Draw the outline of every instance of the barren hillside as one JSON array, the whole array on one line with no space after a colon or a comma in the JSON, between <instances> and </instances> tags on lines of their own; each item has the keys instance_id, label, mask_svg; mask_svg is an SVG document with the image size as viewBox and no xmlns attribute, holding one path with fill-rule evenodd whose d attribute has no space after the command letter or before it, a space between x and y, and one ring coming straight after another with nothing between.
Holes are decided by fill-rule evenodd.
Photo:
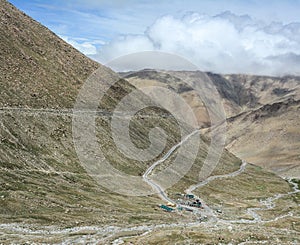
<instances>
[{"instance_id":1,"label":"barren hillside","mask_svg":"<svg viewBox=\"0 0 300 245\"><path fill-rule=\"evenodd\" d=\"M1 0L1 59L0 63L1 75L0 166L1 170L0 185L0 222L19 222L73 226L77 224L130 225L134 224L175 221L178 217L158 211L156 207L160 200L156 195L149 197L127 197L113 193L97 184L87 173L80 163L75 150L72 132L72 109L80 88L89 75L98 67L98 75L107 78L120 79L117 84L110 88L99 104L99 113L96 118L96 131L99 143L107 158L114 167L126 173L140 177L150 164L161 157L179 140L178 123L171 117L162 117L166 112L152 108L133 118L131 134L132 140L141 147L147 147L149 143L148 135L151 128L158 125L165 130L168 135L165 150L154 160L141 163L126 157L117 149L111 134L111 112L121 98L135 88L111 70L92 61L63 41L50 31L5 1ZM224 167L229 170L236 167L240 161L226 151L225 156L230 156L235 160ZM206 155L206 147L204 143L202 157ZM202 161L199 157L197 164L201 167ZM144 210L138 213L134 210Z\"/></svg>"},{"instance_id":2,"label":"barren hillside","mask_svg":"<svg viewBox=\"0 0 300 245\"><path fill-rule=\"evenodd\" d=\"M58 107L71 108L75 100L77 92L85 80L99 65L95 62L89 59L67 44L52 32L29 17L4 0L0 0L0 60L1 64L0 69L0 107L7 106L23 106L38 108L56 108Z\"/></svg>"},{"instance_id":3,"label":"barren hillside","mask_svg":"<svg viewBox=\"0 0 300 245\"><path fill-rule=\"evenodd\" d=\"M262 166L283 176L289 176L298 177L300 161L299 150L300 135L299 118L300 78L295 76L275 77L243 75L222 75L211 73L206 73L220 94L228 119L227 148L241 158L258 165ZM124 75L133 85L140 86L159 85L170 88L182 95L189 104L194 110L199 121L205 126L209 125L209 118L205 106L198 94L181 79L176 78L161 72L153 70L145 70L137 72L132 72ZM185 72L186 77L193 74L196 75L196 72Z\"/></svg>"},{"instance_id":4,"label":"barren hillside","mask_svg":"<svg viewBox=\"0 0 300 245\"><path fill-rule=\"evenodd\" d=\"M130 122L128 140L139 149L146 149L153 142L160 144L159 140L151 138L152 129L158 127L164 130L166 137L164 149L153 159L141 161L129 157L120 151L112 135L112 113L122 98L136 89L139 82L160 83L183 95L196 110L198 119L205 127L209 126L206 109L192 89L185 86L184 81L175 80L171 73L163 77L158 73L147 74L145 78L138 77L146 72L141 71L137 77L130 77L132 85L110 69L92 61L63 41L50 31L5 1L0 0L0 169L0 243L7 244L45 243L50 244L105 244L120 244L119 238L131 239L137 244L177 243L185 245L187 237L191 243L239 243L250 239L258 225L260 232L253 237L259 242L269 236L274 241L299 241L299 193L296 189L296 182L289 182L261 168L241 160L227 150L223 151L220 160L208 180L198 179L209 150L210 138L193 129L193 137L185 140L180 138L179 122L166 110L153 106L135 114ZM141 184L150 190L161 185L166 179L158 179L154 185L149 186L144 175L148 172L150 180L155 173L168 169L175 177L181 174L177 169L169 168L179 154L179 168L190 158L195 158L194 163L174 186L142 197L132 187L133 196L119 194L99 184L112 177L96 171L106 160L117 170L139 179ZM95 107L93 135L74 136L74 102L87 77L97 68L99 77L105 81L118 81L106 93ZM250 119L252 110L261 110L261 119L268 108L257 109L262 101L251 100L252 95L241 101L248 88L226 79L226 86L239 90L240 94L221 86L216 87L224 90L223 99L231 113L249 112ZM98 148L102 150L104 157L95 154L94 148L86 148L85 152L93 155L91 168L95 171L90 173L79 160L74 143L79 137L89 140L94 135ZM186 190L193 187L204 205L196 208L193 203L182 204L178 197L189 196ZM80 118L91 111L88 103L83 103L86 107L76 115ZM201 142L194 155L192 150L194 137ZM138 91L134 102L149 98ZM125 121L129 116L125 113L119 113L118 121ZM94 90L101 93L105 84L99 82ZM184 135L190 133L191 128L182 123ZM279 192L284 196L280 200L274 199ZM288 108L297 108L298 104L294 101ZM127 187L127 178L122 182L114 181ZM169 199L173 208L165 210ZM266 208L264 202L270 202L270 209ZM88 121L80 130L90 126ZM215 236L222 233L223 240ZM236 232L228 231L230 225ZM119 138L125 137L118 133ZM252 208L258 209L251 213Z\"/></svg>"}]
</instances>

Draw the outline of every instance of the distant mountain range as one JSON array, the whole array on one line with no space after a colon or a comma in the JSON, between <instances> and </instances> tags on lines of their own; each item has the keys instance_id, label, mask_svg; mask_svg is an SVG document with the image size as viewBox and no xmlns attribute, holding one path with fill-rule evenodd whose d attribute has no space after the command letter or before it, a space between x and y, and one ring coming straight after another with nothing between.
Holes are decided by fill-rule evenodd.
<instances>
[{"instance_id":1,"label":"distant mountain range","mask_svg":"<svg viewBox=\"0 0 300 245\"><path fill-rule=\"evenodd\" d=\"M227 142L227 148L238 156L248 161L267 168L283 176L288 176L299 177L300 173L300 157L298 149L300 149L300 77L292 76L276 77L248 75L222 75L211 73L206 73L220 94L227 116L228 129ZM182 80L158 71L152 70L143 70L141 71L121 74L126 79L134 85L139 86L159 85L166 87L170 87L185 98L197 114L198 120L206 126L209 122L209 118L201 99L197 93ZM181 72L186 76L191 76L196 72Z\"/></svg>"}]
</instances>

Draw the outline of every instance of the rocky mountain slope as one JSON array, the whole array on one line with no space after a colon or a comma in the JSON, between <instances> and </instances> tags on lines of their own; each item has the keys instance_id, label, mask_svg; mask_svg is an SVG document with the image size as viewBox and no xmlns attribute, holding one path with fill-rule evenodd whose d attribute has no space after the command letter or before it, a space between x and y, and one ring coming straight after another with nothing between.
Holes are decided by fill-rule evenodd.
<instances>
[{"instance_id":1,"label":"rocky mountain slope","mask_svg":"<svg viewBox=\"0 0 300 245\"><path fill-rule=\"evenodd\" d=\"M228 149L242 158L271 170L282 176L300 177L300 156L298 151L300 139L300 131L299 122L300 116L299 112L300 84L300 78L291 76L278 78L274 77L264 77L240 75L223 76L232 84L240 84L244 89L241 96L244 100L239 103L241 110L236 115L229 118L228 123Z\"/></svg>"},{"instance_id":2,"label":"rocky mountain slope","mask_svg":"<svg viewBox=\"0 0 300 245\"><path fill-rule=\"evenodd\" d=\"M245 75L220 75L211 73L207 73L219 93L227 115L228 130L227 135L227 148L238 156L248 161L267 168L283 176L299 177L299 154L298 152L300 139L299 120L300 78L292 76L278 77L257 76ZM182 95L194 110L199 121L204 125L209 125L209 118L204 105L195 91L182 80L176 79L172 76L168 77L162 72L151 70L144 70L127 74L123 74L125 78L135 86L146 86L158 84L167 87L173 87L174 91ZM189 74L195 74L195 72L186 72L186 76Z\"/></svg>"},{"instance_id":3,"label":"rocky mountain slope","mask_svg":"<svg viewBox=\"0 0 300 245\"><path fill-rule=\"evenodd\" d=\"M262 166L282 176L299 178L300 174L300 158L299 154L300 140L300 134L299 130L300 126L299 121L300 117L299 115L300 105L299 100L288 99L284 101L265 105L257 109L241 114L229 119L227 135L228 135L228 144L227 148L234 152L239 156L249 161Z\"/></svg>"},{"instance_id":4,"label":"rocky mountain slope","mask_svg":"<svg viewBox=\"0 0 300 245\"><path fill-rule=\"evenodd\" d=\"M111 87L99 103L99 109L101 113L96 115L96 126L97 138L111 164L119 170L132 175L141 176L150 164L159 158L179 140L178 123L171 117L161 117L165 112L155 109L142 112L148 115L145 119L143 114L134 118L131 134L132 140L141 147L149 145L148 132L155 126L159 126L165 130L168 136L165 149L157 158L150 161L141 163L126 157L118 151L111 135L111 112L121 98L134 89L127 81L123 80L111 70L92 61L67 44L50 31L18 10L6 1L1 0L0 4L1 34L0 38L1 46L1 77L0 84L1 88L0 129L0 166L1 170L0 185L0 219L2 223L11 222L41 223L68 226L83 224L131 225L137 223L169 222L178 218L163 212L157 212L156 207L160 200L156 195L149 197L128 197L116 194L98 185L96 181L90 177L80 163L74 147L72 131L72 109L80 88L89 75L96 69L102 77L120 79L118 83ZM234 156L235 162L228 162L228 172L240 161ZM203 162L199 159L197 164L201 166ZM225 152L225 157L232 154ZM204 144L203 155L206 152ZM99 84L100 90L103 84Z\"/></svg>"},{"instance_id":5,"label":"rocky mountain slope","mask_svg":"<svg viewBox=\"0 0 300 245\"><path fill-rule=\"evenodd\" d=\"M4 0L0 0L0 42L1 46L0 65L0 172L0 243L98 243L109 244L112 240L132 235L139 236L145 230L155 235L151 240L156 243L156 234L150 232L166 227L176 230L188 226L192 222L196 224L196 234L202 233L202 227L206 227L204 238L210 239L215 228L220 233L228 225L215 226L213 220L199 225L199 217L188 211L165 212L157 206L164 202L158 195L138 196L128 196L115 193L97 183L82 166L75 151L72 129L73 113L72 109L78 93L88 76L96 69L102 78L117 79L117 84L110 89L99 103L95 117L95 131L98 143L113 167L121 171L140 178L149 166L163 157L169 149L180 141L178 122L165 111L157 108L149 108L134 116L130 126L130 137L133 143L142 149L149 146L149 131L156 126L162 127L168 136L165 149L154 159L142 162L128 158L119 151L112 137L111 126L111 113L121 99L136 88L111 70L90 60L67 44L46 28L42 26ZM221 186L219 182L215 183L217 190L213 190L214 182L198 194L214 209L220 205L224 212L224 218L247 218L250 223L253 217L247 217L247 210L253 206L261 206L260 201L272 196L276 190L287 194L292 189L288 182L271 173L249 164L245 171L245 178L238 179L230 178L229 185L234 187L231 192ZM207 155L210 138L201 137L202 141L194 165L180 181L166 192L172 198L190 186L198 183L199 172ZM291 217L290 212L297 216L299 212L295 206L298 202L298 195L288 195L284 201L290 208L285 210L281 204L279 210L273 210L275 219L279 214L288 215L284 220L284 229L289 229L293 240L298 239L294 234L299 231L299 223L295 217ZM241 167L241 160L224 149L220 162L212 175L228 175ZM171 88L186 94L187 98L198 107L198 120L205 118L206 112L201 102L181 82L172 81ZM262 235L271 234L276 238L286 240L286 232L271 221L269 225L261 224L263 230ZM231 238L238 242L248 237L247 227L241 224L236 227L244 236ZM187 228L180 239L181 243L188 236L192 242L200 238ZM240 112L242 106L238 102L238 98L230 100L224 96L235 111ZM177 149L159 168L166 168L178 153ZM162 241L170 237L167 230L158 240ZM137 94L136 101L140 100L145 94ZM191 156L188 149L183 160ZM202 120L203 125L208 127L207 120ZM232 235L223 233L230 240ZM105 84L99 84L99 92ZM252 195L241 201L249 193ZM185 126L184 131L191 130ZM260 186L255 185L257 179Z\"/></svg>"},{"instance_id":6,"label":"rocky mountain slope","mask_svg":"<svg viewBox=\"0 0 300 245\"><path fill-rule=\"evenodd\" d=\"M0 106L28 106L36 108L49 108L66 107L71 108L76 98L76 93L84 81L99 65L95 62L89 59L59 38L52 32L12 6L4 0L0 0L0 60L1 64L0 69Z\"/></svg>"},{"instance_id":7,"label":"rocky mountain slope","mask_svg":"<svg viewBox=\"0 0 300 245\"><path fill-rule=\"evenodd\" d=\"M127 224L149 220L144 214L134 212L144 207L144 199L140 197L132 197L130 201L124 196L111 193L97 184L86 172L79 162L73 143L72 128L73 107L80 88L91 73L96 69L102 77L120 79L115 86L111 87L106 96L100 101L101 109L106 116L96 118L99 125L99 141L105 149L113 145L109 127L109 113L119 99L134 88L111 70L89 59L59 38L53 33L5 1L1 0L0 5L1 32L0 39L1 46L0 75L1 98L0 103L0 166L1 170L0 183L0 222L19 222L70 225L94 223L111 224ZM147 165L137 167L136 163L119 155L111 149L106 153L113 165L121 169L134 170L133 174L141 174ZM157 215L162 219L170 220L169 215L158 214L153 207L157 204L158 197L154 196L147 199L149 214ZM171 130L168 147L177 141L176 126L172 127L170 122L161 120L161 125ZM147 135L147 130L138 128L135 136L144 139ZM125 217L120 223L120 215Z\"/></svg>"}]
</instances>

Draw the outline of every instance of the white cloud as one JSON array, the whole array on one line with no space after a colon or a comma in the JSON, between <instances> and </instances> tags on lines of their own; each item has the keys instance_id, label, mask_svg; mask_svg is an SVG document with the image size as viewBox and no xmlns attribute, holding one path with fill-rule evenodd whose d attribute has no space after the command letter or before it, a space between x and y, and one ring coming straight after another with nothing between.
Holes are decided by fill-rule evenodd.
<instances>
[{"instance_id":1,"label":"white cloud","mask_svg":"<svg viewBox=\"0 0 300 245\"><path fill-rule=\"evenodd\" d=\"M101 56L105 57L105 60L108 61L118 57L124 55L137 52L146 51L150 51L154 50L154 47L152 42L147 36L139 35L125 35L127 36L122 36L106 45L105 44L101 50Z\"/></svg>"},{"instance_id":2,"label":"white cloud","mask_svg":"<svg viewBox=\"0 0 300 245\"><path fill-rule=\"evenodd\" d=\"M92 40L92 41L82 38L72 38L64 36L61 36L61 38L70 44L75 48L82 52L83 54L88 55L95 55L97 52L97 46L99 45L103 45L104 43L103 41L99 40Z\"/></svg>"},{"instance_id":3,"label":"white cloud","mask_svg":"<svg viewBox=\"0 0 300 245\"><path fill-rule=\"evenodd\" d=\"M279 22L264 23L263 21L255 20L247 15L238 16L229 12L225 12L215 16L209 16L196 13L188 13L181 18L177 18L173 16L164 16L156 20L155 23L146 29L144 35L131 35L123 36L115 40L104 46L97 55L93 57L103 63L120 56L136 52L154 50L174 53L182 56L190 60L197 65L202 70L206 70L222 73L243 73L266 74L276 75L285 73L300 74L300 64L299 60L300 50L300 23L289 24L285 25Z\"/></svg>"}]
</instances>

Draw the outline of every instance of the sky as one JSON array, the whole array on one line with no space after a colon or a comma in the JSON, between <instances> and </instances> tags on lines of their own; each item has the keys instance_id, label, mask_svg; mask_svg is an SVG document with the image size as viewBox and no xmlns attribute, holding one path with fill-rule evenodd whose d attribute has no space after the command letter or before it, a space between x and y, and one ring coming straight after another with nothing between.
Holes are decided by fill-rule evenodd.
<instances>
[{"instance_id":1,"label":"sky","mask_svg":"<svg viewBox=\"0 0 300 245\"><path fill-rule=\"evenodd\" d=\"M276 0L272 1L246 0L172 0L151 1L141 0L113 0L109 1L103 0L8 0L14 5L50 29L63 39L88 56L104 64L121 56L144 51L163 51L181 56L189 60L198 66L200 70L221 73L241 73L271 75L284 75L289 74L300 75L300 0Z\"/></svg>"}]
</instances>

